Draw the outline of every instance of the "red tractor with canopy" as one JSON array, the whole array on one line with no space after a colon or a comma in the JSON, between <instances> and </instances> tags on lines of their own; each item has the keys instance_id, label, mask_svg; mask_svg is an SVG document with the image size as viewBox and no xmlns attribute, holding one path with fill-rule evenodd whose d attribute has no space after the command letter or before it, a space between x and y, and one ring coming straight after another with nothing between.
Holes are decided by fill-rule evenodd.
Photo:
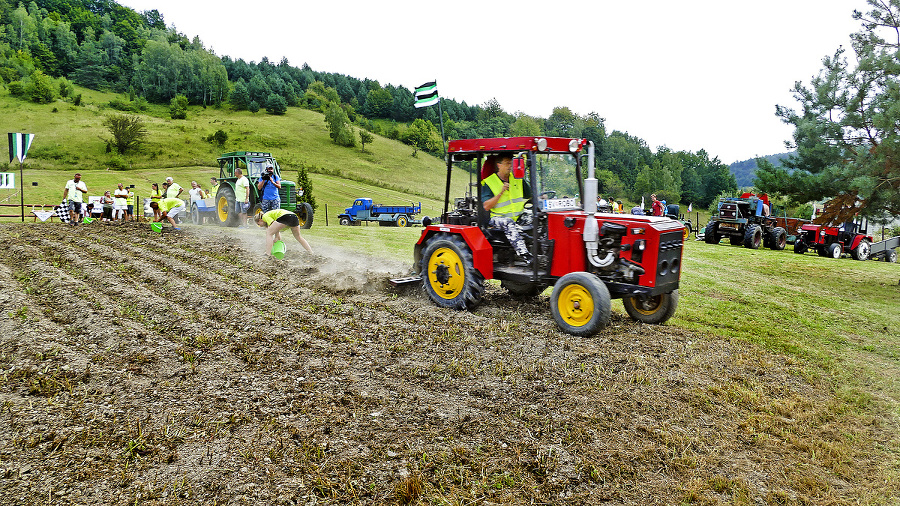
<instances>
[{"instance_id":1,"label":"red tractor with canopy","mask_svg":"<svg viewBox=\"0 0 900 506\"><path fill-rule=\"evenodd\" d=\"M439 306L461 310L475 307L483 298L485 280L496 279L514 296L533 296L552 286L550 305L554 319L564 332L585 337L601 330L608 324L612 298L622 298L627 313L637 321L659 324L669 319L677 308L683 244L683 225L678 221L660 217L597 213L598 182L594 175L594 144L586 139L542 137L517 137L451 140L448 146L445 204L439 224L424 220L425 228L414 248L415 276L393 281L399 283L421 281L430 298ZM490 213L482 206L483 180L493 173L489 164L494 157L512 157L511 177L524 178L531 190L524 212L517 218L529 252L527 263L522 261L503 232L490 227ZM450 184L453 173L469 176L467 196L454 199L451 207Z\"/></svg>"}]
</instances>

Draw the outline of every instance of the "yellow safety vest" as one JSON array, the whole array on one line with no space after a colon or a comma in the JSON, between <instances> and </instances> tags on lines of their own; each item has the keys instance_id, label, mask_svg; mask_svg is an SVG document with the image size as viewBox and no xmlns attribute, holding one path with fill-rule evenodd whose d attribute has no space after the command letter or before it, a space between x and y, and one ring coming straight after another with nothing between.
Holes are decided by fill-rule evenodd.
<instances>
[{"instance_id":1,"label":"yellow safety vest","mask_svg":"<svg viewBox=\"0 0 900 506\"><path fill-rule=\"evenodd\" d=\"M514 218L519 216L524 210L525 204L527 200L524 195L524 189L523 180L509 177L509 190L502 194L498 202L490 211L491 217L507 217ZM495 173L483 180L483 184L488 186L495 196L499 195L503 188L503 182Z\"/></svg>"}]
</instances>

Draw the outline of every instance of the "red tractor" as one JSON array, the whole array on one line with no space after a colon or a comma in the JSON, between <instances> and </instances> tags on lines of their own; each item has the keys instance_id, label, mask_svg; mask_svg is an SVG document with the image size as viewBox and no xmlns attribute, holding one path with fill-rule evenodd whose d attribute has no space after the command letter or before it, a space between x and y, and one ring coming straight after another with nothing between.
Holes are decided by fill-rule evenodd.
<instances>
[{"instance_id":1,"label":"red tractor","mask_svg":"<svg viewBox=\"0 0 900 506\"><path fill-rule=\"evenodd\" d=\"M485 279L496 279L514 296L535 296L552 285L550 305L553 318L564 332L583 337L601 331L609 322L612 298L622 298L627 313L635 320L657 324L667 321L676 312L682 258L683 224L664 217L597 213L598 183L594 176L594 145L585 139L538 137L502 138L452 140L448 147L445 207L438 225L425 220L426 227L414 248L415 276L394 283L421 281L430 298L439 306L457 309L472 309L483 299ZM512 157L512 177L525 180L532 191L524 196L528 203L518 219L529 253L525 262L515 252L504 232L489 227L490 217L482 204L483 180L494 172L488 166L494 157ZM469 176L468 196L457 199L450 210L450 175L461 170Z\"/></svg>"},{"instance_id":2,"label":"red tractor","mask_svg":"<svg viewBox=\"0 0 900 506\"><path fill-rule=\"evenodd\" d=\"M864 261L869 258L873 241L872 236L867 235L867 223L849 221L837 227L807 223L801 226L801 231L794 244L794 252L800 254L813 250L823 257L839 258L845 253L849 253L853 259Z\"/></svg>"}]
</instances>

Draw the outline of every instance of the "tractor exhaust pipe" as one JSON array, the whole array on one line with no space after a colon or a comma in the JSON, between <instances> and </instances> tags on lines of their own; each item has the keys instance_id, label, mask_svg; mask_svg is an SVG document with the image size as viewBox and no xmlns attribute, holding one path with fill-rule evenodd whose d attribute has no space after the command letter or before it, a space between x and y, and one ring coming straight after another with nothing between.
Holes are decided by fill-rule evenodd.
<instances>
[{"instance_id":1,"label":"tractor exhaust pipe","mask_svg":"<svg viewBox=\"0 0 900 506\"><path fill-rule=\"evenodd\" d=\"M599 227L595 216L597 209L598 182L595 177L594 168L594 158L595 154L593 141L588 141L588 176L585 180L584 195L584 201L583 205L586 216L583 233L583 238L587 251L587 255L591 264L599 268L605 268L612 264L615 260L616 256L614 252L610 251L602 258L598 255L599 245Z\"/></svg>"}]
</instances>

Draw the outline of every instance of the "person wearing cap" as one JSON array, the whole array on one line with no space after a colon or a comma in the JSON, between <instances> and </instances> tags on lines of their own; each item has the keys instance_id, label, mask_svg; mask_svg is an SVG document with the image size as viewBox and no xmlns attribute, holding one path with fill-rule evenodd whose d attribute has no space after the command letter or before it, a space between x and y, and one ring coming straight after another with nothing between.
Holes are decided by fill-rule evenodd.
<instances>
[{"instance_id":1,"label":"person wearing cap","mask_svg":"<svg viewBox=\"0 0 900 506\"><path fill-rule=\"evenodd\" d=\"M165 192L165 197L173 197L178 198L183 191L182 187L176 183L174 181L172 177L167 177L166 182L168 186Z\"/></svg>"},{"instance_id":2,"label":"person wearing cap","mask_svg":"<svg viewBox=\"0 0 900 506\"><path fill-rule=\"evenodd\" d=\"M151 201L150 206L155 212L158 208L160 215L154 222L160 222L164 219L167 219L171 224L174 230L180 230L174 218L186 210L184 201L178 198L168 197L161 199L159 203Z\"/></svg>"},{"instance_id":3,"label":"person wearing cap","mask_svg":"<svg viewBox=\"0 0 900 506\"><path fill-rule=\"evenodd\" d=\"M271 255L272 248L275 240L281 240L280 231L286 228L290 228L293 235L306 251L312 253L311 245L300 235L300 226L299 217L294 213L290 211L282 209L277 209L266 212L259 211L254 215L254 220L259 227L266 229L266 254Z\"/></svg>"},{"instance_id":4,"label":"person wearing cap","mask_svg":"<svg viewBox=\"0 0 900 506\"><path fill-rule=\"evenodd\" d=\"M281 188L280 177L274 171L274 167L271 162L267 162L264 170L257 182L257 188L262 194L260 203L262 211L265 212L281 208L279 192Z\"/></svg>"}]
</instances>

